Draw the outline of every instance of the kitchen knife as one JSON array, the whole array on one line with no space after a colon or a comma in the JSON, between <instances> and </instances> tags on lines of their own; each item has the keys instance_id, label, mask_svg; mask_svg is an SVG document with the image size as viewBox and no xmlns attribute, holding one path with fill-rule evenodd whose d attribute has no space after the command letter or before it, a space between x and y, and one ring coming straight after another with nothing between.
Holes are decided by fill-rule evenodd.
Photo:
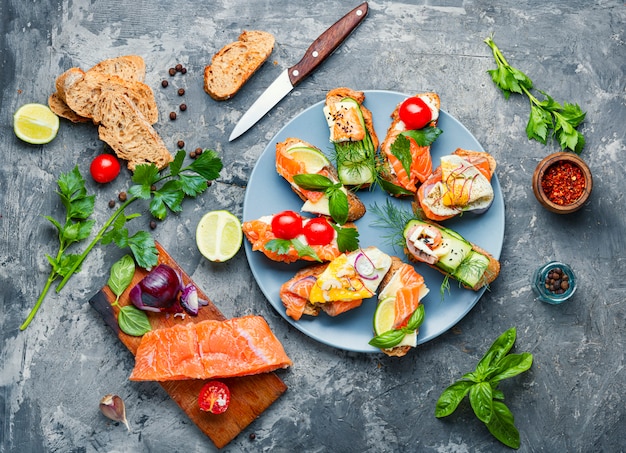
<instances>
[{"instance_id":1,"label":"kitchen knife","mask_svg":"<svg viewBox=\"0 0 626 453\"><path fill-rule=\"evenodd\" d=\"M364 2L351 11L329 28L315 40L307 50L301 60L293 66L282 72L278 77L264 92L243 115L231 133L229 141L233 140L241 135L254 125L298 84L315 70L325 59L331 55L363 20L368 12L368 3Z\"/></svg>"}]
</instances>

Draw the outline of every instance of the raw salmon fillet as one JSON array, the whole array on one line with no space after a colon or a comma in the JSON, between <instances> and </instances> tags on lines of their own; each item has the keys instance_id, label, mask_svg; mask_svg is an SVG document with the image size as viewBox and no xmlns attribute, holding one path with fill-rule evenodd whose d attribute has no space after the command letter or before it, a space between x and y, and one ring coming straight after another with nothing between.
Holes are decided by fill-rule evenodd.
<instances>
[{"instance_id":1,"label":"raw salmon fillet","mask_svg":"<svg viewBox=\"0 0 626 453\"><path fill-rule=\"evenodd\" d=\"M222 321L208 320L197 323L182 324L171 327L150 331L143 336L135 357L135 366L129 379L133 381L160 381L192 379L226 378L263 373L290 366L292 363L278 340L263 317L251 315Z\"/></svg>"}]
</instances>

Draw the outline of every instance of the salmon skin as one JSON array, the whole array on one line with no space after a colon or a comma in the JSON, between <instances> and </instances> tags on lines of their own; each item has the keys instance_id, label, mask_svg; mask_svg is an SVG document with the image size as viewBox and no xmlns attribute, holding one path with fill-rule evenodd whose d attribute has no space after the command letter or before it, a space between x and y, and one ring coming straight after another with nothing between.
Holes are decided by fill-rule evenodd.
<instances>
[{"instance_id":1,"label":"salmon skin","mask_svg":"<svg viewBox=\"0 0 626 453\"><path fill-rule=\"evenodd\" d=\"M148 332L142 338L135 357L135 366L129 379L133 381L161 381L195 379L228 378L269 372L292 365L282 346L263 317L251 315L222 321L210 320L193 323L181 324Z\"/></svg>"}]
</instances>

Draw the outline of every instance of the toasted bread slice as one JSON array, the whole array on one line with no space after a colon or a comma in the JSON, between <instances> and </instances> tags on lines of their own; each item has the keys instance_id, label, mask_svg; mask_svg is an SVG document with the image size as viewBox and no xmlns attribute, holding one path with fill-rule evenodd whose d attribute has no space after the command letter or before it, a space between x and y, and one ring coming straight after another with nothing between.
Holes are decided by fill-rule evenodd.
<instances>
[{"instance_id":1,"label":"toasted bread slice","mask_svg":"<svg viewBox=\"0 0 626 453\"><path fill-rule=\"evenodd\" d=\"M130 81L143 82L145 81L146 69L145 61L142 57L135 55L128 55L124 56L116 57L104 60L91 67L88 71L98 72L106 74L115 75L125 80Z\"/></svg>"},{"instance_id":2,"label":"toasted bread slice","mask_svg":"<svg viewBox=\"0 0 626 453\"><path fill-rule=\"evenodd\" d=\"M363 92L354 90L346 87L339 87L329 91L326 96L326 103L327 105L336 103L347 97L355 100L360 106L365 124L373 143L374 149L378 149L379 144L379 140L374 128L372 115L371 111L362 105L365 100L365 95Z\"/></svg>"},{"instance_id":3,"label":"toasted bread slice","mask_svg":"<svg viewBox=\"0 0 626 453\"><path fill-rule=\"evenodd\" d=\"M137 164L153 163L160 169L166 167L173 159L164 142L131 99L126 95L121 93L116 89L106 89L99 94L98 100L94 108L94 115L99 121L100 125L98 130L100 139L109 144L119 158L128 161L128 168L133 172Z\"/></svg>"},{"instance_id":4,"label":"toasted bread slice","mask_svg":"<svg viewBox=\"0 0 626 453\"><path fill-rule=\"evenodd\" d=\"M60 98L59 94L56 92L49 96L48 101L48 105L53 112L58 116L69 120L75 123L91 122L90 118L83 117L77 114L72 110L67 105L64 100Z\"/></svg>"},{"instance_id":5,"label":"toasted bread slice","mask_svg":"<svg viewBox=\"0 0 626 453\"><path fill-rule=\"evenodd\" d=\"M205 67L204 74L204 90L214 99L220 101L232 98L269 57L273 50L275 39L272 34L262 31L243 31L237 40L225 46L212 57L211 64Z\"/></svg>"},{"instance_id":6,"label":"toasted bread slice","mask_svg":"<svg viewBox=\"0 0 626 453\"><path fill-rule=\"evenodd\" d=\"M403 103L399 103L391 114L392 121L388 129L385 137L381 145L379 174L385 180L410 192L415 193L417 186L427 178L432 170L432 161L430 157L430 146L423 150L426 154L422 153L421 160L411 163L411 175L407 174L402 168L393 166L389 160L392 155L391 147L401 132L405 131L406 127L400 118L399 113L400 107ZM439 111L441 103L439 95L433 92L417 93L413 96L419 97L425 100L427 104L431 105ZM428 126L436 126L438 122L438 117L430 122ZM409 195L411 194L394 194L396 196ZM398 173L403 173L400 178Z\"/></svg>"},{"instance_id":7,"label":"toasted bread slice","mask_svg":"<svg viewBox=\"0 0 626 453\"><path fill-rule=\"evenodd\" d=\"M121 96L126 96L132 101L150 124L156 123L158 119L158 110L153 92L149 86L141 82L125 80L115 75L107 74L96 71L87 71L82 78L76 80L72 83L65 83L64 91L66 104L76 113L81 116L93 119L94 123L99 124L102 115L106 116L106 112L100 109L96 112L96 105L103 91L115 91Z\"/></svg>"},{"instance_id":8,"label":"toasted bread slice","mask_svg":"<svg viewBox=\"0 0 626 453\"><path fill-rule=\"evenodd\" d=\"M77 67L72 67L64 72L56 78L55 82L56 94L65 104L66 100L66 90L75 83L83 78L85 72L81 69Z\"/></svg>"},{"instance_id":9,"label":"toasted bread slice","mask_svg":"<svg viewBox=\"0 0 626 453\"><path fill-rule=\"evenodd\" d=\"M352 190L347 190L348 205L349 205L347 222L353 222L363 217L366 211L365 206L356 194ZM294 137L289 137L284 141L276 144L277 156L285 152L292 147L299 144L308 148L319 149L309 143ZM290 182L292 190L306 203L308 199L306 195L292 180L294 175L289 173L289 169L285 168L279 168L280 163L277 157L277 171L286 179ZM331 163L323 169L335 182L339 181L337 170ZM309 210L308 212L324 215L329 215L329 213L323 212L317 212Z\"/></svg>"}]
</instances>

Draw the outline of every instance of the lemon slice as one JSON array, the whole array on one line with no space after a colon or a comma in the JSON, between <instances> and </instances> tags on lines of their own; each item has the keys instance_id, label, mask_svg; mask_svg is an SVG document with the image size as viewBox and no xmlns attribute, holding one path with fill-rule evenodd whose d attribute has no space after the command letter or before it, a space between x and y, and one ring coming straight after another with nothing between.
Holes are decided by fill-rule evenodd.
<instances>
[{"instance_id":1,"label":"lemon slice","mask_svg":"<svg viewBox=\"0 0 626 453\"><path fill-rule=\"evenodd\" d=\"M380 335L392 329L395 317L395 297L387 297L378 304L374 314L373 325L375 335Z\"/></svg>"},{"instance_id":2,"label":"lemon slice","mask_svg":"<svg viewBox=\"0 0 626 453\"><path fill-rule=\"evenodd\" d=\"M224 262L234 257L241 247L243 237L242 226L238 218L231 213L225 210L219 210L206 213L200 220L197 226L196 233L196 243L201 254L211 261L216 262Z\"/></svg>"},{"instance_id":3,"label":"lemon slice","mask_svg":"<svg viewBox=\"0 0 626 453\"><path fill-rule=\"evenodd\" d=\"M318 150L306 147L295 147L288 151L289 155L298 161L303 162L308 173L315 174L330 164L330 163L326 156Z\"/></svg>"},{"instance_id":4,"label":"lemon slice","mask_svg":"<svg viewBox=\"0 0 626 453\"><path fill-rule=\"evenodd\" d=\"M34 103L22 105L14 114L14 131L17 137L26 142L32 144L45 144L50 142L56 137L59 127L59 118L45 105Z\"/></svg>"}]
</instances>

